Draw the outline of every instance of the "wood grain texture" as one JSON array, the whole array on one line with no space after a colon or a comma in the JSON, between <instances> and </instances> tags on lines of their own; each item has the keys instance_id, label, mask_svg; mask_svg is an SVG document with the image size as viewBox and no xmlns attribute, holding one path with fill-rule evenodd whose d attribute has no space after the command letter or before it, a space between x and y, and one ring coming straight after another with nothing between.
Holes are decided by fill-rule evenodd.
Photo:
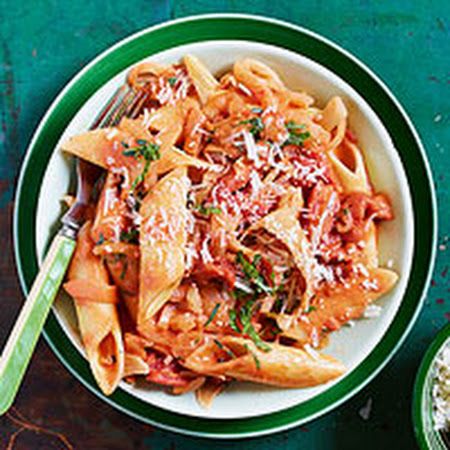
<instances>
[{"instance_id":1,"label":"wood grain texture","mask_svg":"<svg viewBox=\"0 0 450 450\"><path fill-rule=\"evenodd\" d=\"M19 166L32 133L51 101L69 79L94 56L118 40L146 26L172 18L207 12L244 12L272 16L292 21L318 32L340 44L370 66L388 85L410 114L425 144L434 174L440 208L439 224L440 228L437 264L425 306L410 336L395 357L374 381L356 396L335 411L303 427L269 437L242 442L216 442L184 437L160 431L139 423L105 405L81 386L62 366L44 342L40 343L14 408L35 424L64 434L75 449L235 449L360 449L362 441L366 450L385 448L415 449L410 414L410 404L414 377L425 349L439 328L450 320L450 277L448 273L450 248L450 212L448 207L450 162L448 144L450 140L450 68L448 62L450 51L450 8L447 0L401 2L397 1L339 0L322 1L216 0L178 0L82 2L48 0L12 2L0 0L2 19L0 23L0 121L0 232L3 239L0 255L0 286L1 290L0 343L1 348L16 315L22 297L17 280L12 256L11 231L12 198ZM18 435L14 449L62 449L62 443L53 437L30 431ZM13 433L20 428L7 416L0 419L0 448L5 448Z\"/></svg>"}]
</instances>

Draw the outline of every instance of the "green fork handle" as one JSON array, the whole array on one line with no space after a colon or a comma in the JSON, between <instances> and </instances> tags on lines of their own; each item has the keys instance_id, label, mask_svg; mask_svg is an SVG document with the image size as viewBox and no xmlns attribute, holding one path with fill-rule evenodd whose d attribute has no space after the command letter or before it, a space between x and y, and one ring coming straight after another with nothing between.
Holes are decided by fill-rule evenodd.
<instances>
[{"instance_id":1,"label":"green fork handle","mask_svg":"<svg viewBox=\"0 0 450 450\"><path fill-rule=\"evenodd\" d=\"M47 254L9 337L0 359L0 415L4 414L11 406L15 398L41 332L53 301L60 287L75 248L75 240L59 234L54 239Z\"/></svg>"}]
</instances>

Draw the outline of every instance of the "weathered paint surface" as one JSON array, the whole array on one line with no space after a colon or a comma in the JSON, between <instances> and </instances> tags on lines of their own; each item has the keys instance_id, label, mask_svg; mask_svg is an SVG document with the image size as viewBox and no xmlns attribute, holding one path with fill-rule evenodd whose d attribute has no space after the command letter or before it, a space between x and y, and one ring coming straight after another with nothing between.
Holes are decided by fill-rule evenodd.
<instances>
[{"instance_id":1,"label":"weathered paint surface","mask_svg":"<svg viewBox=\"0 0 450 450\"><path fill-rule=\"evenodd\" d=\"M69 79L94 56L118 40L144 27L172 18L207 12L246 12L272 16L292 21L325 35L352 52L370 66L388 85L410 114L425 144L436 182L439 204L439 240L435 272L425 306L413 331L396 356L375 380L358 395L335 411L305 426L270 437L235 443L227 442L214 443L155 430L113 410L84 389L62 366L44 343L40 343L11 416L0 418L0 447L4 449L16 431L21 429L20 413L37 426L63 433L76 449L198 449L202 448L289 449L351 449L363 447L368 450L384 448L415 449L410 414L410 404L414 377L423 352L439 328L450 320L450 239L450 211L448 207L450 167L449 151L450 133L450 7L446 0L405 2L384 0L379 2L340 0L319 1L219 0L177 0L82 2L46 0L13 2L0 0L0 209L0 232L3 242L0 254L0 286L1 290L0 349L18 310L21 296L12 259L11 230L12 197L21 160L32 133L51 101ZM36 428L18 435L14 449L58 449L63 445L56 437L39 433Z\"/></svg>"}]
</instances>

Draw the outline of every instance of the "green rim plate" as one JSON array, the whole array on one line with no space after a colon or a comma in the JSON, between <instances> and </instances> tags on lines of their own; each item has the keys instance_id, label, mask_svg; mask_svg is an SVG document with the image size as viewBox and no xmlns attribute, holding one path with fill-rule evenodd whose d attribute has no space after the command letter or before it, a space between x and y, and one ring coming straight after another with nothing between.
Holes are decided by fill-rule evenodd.
<instances>
[{"instance_id":1,"label":"green rim plate","mask_svg":"<svg viewBox=\"0 0 450 450\"><path fill-rule=\"evenodd\" d=\"M446 342L450 341L450 324L447 324L435 337L426 352L424 356L418 371L414 387L413 406L412 410L415 433L421 450L436 450L447 449L440 434L433 429L432 420L431 386L433 378L432 368L436 357Z\"/></svg>"},{"instance_id":2,"label":"green rim plate","mask_svg":"<svg viewBox=\"0 0 450 450\"><path fill-rule=\"evenodd\" d=\"M17 189L14 222L15 256L23 292L27 294L38 269L35 236L36 209L41 183L50 157L62 133L81 106L108 80L129 66L147 56L179 45L208 40L246 40L270 44L299 53L325 66L350 84L370 105L380 118L388 131L403 163L411 191L415 223L414 254L410 280L398 312L383 338L362 363L341 381L319 395L301 404L275 413L244 419L204 419L179 415L148 404L119 389L111 397L105 397L97 388L86 361L73 346L52 312L47 321L44 333L48 343L68 369L87 387L106 402L140 420L167 429L193 435L221 438L238 438L261 435L294 427L321 415L340 404L358 391L376 375L399 347L418 315L432 271L436 239L436 203L431 174L423 147L407 115L386 87L369 69L348 53L329 41L305 29L280 21L245 15L221 14L197 16L174 21L146 29L120 42L96 58L68 84L56 99L42 120L28 149L22 168Z\"/></svg>"}]
</instances>

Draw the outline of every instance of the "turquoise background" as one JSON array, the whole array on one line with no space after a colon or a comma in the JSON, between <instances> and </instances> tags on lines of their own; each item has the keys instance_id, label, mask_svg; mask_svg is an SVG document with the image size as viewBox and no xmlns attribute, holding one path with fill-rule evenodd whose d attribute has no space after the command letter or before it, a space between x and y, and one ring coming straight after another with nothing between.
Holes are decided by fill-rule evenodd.
<instances>
[{"instance_id":1,"label":"turquoise background","mask_svg":"<svg viewBox=\"0 0 450 450\"><path fill-rule=\"evenodd\" d=\"M51 101L73 75L97 54L122 38L144 27L173 18L208 12L243 12L271 16L291 21L324 35L351 52L369 66L387 84L409 113L423 140L432 167L438 195L440 229L436 264L432 284L423 310L410 336L392 361L363 391L335 411L305 426L274 436L234 443L209 441L183 437L138 424L103 405L83 388L68 389L64 403L48 389L48 375L53 369L65 379L71 379L42 343L24 383L33 386L19 395L16 407L31 420L65 433L75 448L146 448L163 449L224 448L269 449L280 447L291 449L348 449L415 448L410 413L411 396L415 374L424 351L438 329L450 320L450 287L448 271L450 244L449 237L450 215L448 205L450 161L448 155L450 108L450 9L447 1L424 2L356 1L202 1L145 1L130 0L123 2L25 1L12 3L0 0L1 19L0 24L0 108L2 125L0 131L0 231L9 234L9 216L16 177L21 160L32 133ZM5 269L0 277L0 284L11 324L21 294L12 280L11 259L6 253L1 255L0 267ZM0 446L17 428L7 417L0 420ZM38 435L30 434L21 448L47 448ZM101 411L102 422L91 421L86 415L90 404ZM6 329L0 332L0 345L6 335ZM40 362L43 357L49 360L44 368ZM57 407L59 418L53 417Z\"/></svg>"}]
</instances>

